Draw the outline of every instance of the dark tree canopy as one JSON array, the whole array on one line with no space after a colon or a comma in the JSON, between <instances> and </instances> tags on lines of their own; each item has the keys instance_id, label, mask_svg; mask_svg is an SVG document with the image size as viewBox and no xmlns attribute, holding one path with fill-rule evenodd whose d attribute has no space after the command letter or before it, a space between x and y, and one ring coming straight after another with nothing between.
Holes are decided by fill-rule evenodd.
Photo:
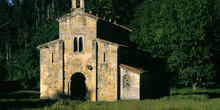
<instances>
[{"instance_id":1,"label":"dark tree canopy","mask_svg":"<svg viewBox=\"0 0 220 110\"><path fill-rule=\"evenodd\" d=\"M219 31L220 18L219 0L85 0L85 8L87 13L91 11L95 16L97 13L100 18L112 19L112 21L116 20L118 24L126 25L133 29L133 33L130 38L134 42L138 43L140 49L151 52L154 57L168 58L168 71L176 74L174 77L176 83L171 83L174 85L179 84L188 86L189 85L199 86L208 85L213 85L214 77L219 70L219 54L220 42ZM7 0L0 0L0 72L0 80L20 80L24 88L39 88L39 52L35 47L39 45L58 38L58 24L55 18L58 18L69 12L71 8L71 0L12 0L12 3Z\"/></svg>"},{"instance_id":2,"label":"dark tree canopy","mask_svg":"<svg viewBox=\"0 0 220 110\"><path fill-rule=\"evenodd\" d=\"M12 0L10 3L9 0L0 0L0 49L0 62L1 80L20 80L24 88L39 88L39 69L39 51L35 48L39 45L58 38L58 23L56 19L70 12L71 6L71 0ZM86 12L88 12L91 10L94 15L98 14L100 18L105 16L107 20L108 19L117 20L118 23L122 24L126 24L133 16L134 7L142 0L85 0Z\"/></svg>"},{"instance_id":3,"label":"dark tree canopy","mask_svg":"<svg viewBox=\"0 0 220 110\"><path fill-rule=\"evenodd\" d=\"M154 57L163 57L168 59L168 71L171 72L176 73L175 81L179 84L187 86L191 84L194 88L197 86L213 85L214 83L212 79L216 74L216 63L213 62L214 55L215 55L219 48L220 39L219 34L220 33L219 26L219 0L154 0L145 0L135 11L135 19L131 21L130 26L135 30L131 36L131 40L138 43L140 49L148 51L152 53Z\"/></svg>"}]
</instances>

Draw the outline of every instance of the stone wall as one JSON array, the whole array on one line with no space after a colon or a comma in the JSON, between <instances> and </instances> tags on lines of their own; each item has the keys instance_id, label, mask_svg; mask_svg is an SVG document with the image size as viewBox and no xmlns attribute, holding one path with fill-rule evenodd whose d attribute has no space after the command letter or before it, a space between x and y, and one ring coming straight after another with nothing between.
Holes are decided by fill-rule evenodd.
<instances>
[{"instance_id":1,"label":"stone wall","mask_svg":"<svg viewBox=\"0 0 220 110\"><path fill-rule=\"evenodd\" d=\"M121 73L120 82L121 85L120 86L121 91L120 98L123 100L140 99L140 73L139 73L135 71L130 70L122 66L120 66L120 75Z\"/></svg>"},{"instance_id":2,"label":"stone wall","mask_svg":"<svg viewBox=\"0 0 220 110\"><path fill-rule=\"evenodd\" d=\"M98 88L97 92L97 96L98 100L105 100L110 101L117 100L117 77L118 66L117 57L117 50L118 46L114 45L111 45L107 42L99 40L100 41L97 41L98 48L96 49L98 50L97 55L97 63L98 61L97 70L97 88Z\"/></svg>"},{"instance_id":3,"label":"stone wall","mask_svg":"<svg viewBox=\"0 0 220 110\"><path fill-rule=\"evenodd\" d=\"M40 98L43 99L56 99L62 97L63 93L63 41L61 40L55 40L43 45L38 47L40 50L40 85L41 83L40 90Z\"/></svg>"},{"instance_id":4,"label":"stone wall","mask_svg":"<svg viewBox=\"0 0 220 110\"><path fill-rule=\"evenodd\" d=\"M86 94L87 99L94 101L96 100L96 72L92 72L97 70L95 69L88 69L88 67L97 68L92 63L92 49L97 47L93 47L92 42L96 37L96 19L94 19L90 17L89 18L87 14L81 12L81 10L75 10L72 14L59 22L60 33L60 39L64 40L65 47L64 50L65 51L64 55L64 59L65 65L64 64L65 74L64 72L65 80L65 85L64 83L65 89L64 88L65 95L71 96L70 88L71 90L71 84L70 86L71 80L71 76L75 73L79 72L83 74L85 76L86 80L87 96ZM82 38L82 42L83 48L80 52L78 47L77 51L74 51L74 41L75 37L77 40L77 45L79 48L79 39Z\"/></svg>"}]
</instances>

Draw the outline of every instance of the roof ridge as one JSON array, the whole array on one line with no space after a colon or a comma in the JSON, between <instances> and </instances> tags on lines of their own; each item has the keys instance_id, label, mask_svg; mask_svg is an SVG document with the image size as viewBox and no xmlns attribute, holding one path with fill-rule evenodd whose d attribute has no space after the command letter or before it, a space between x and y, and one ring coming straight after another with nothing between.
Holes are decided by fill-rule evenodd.
<instances>
[{"instance_id":1,"label":"roof ridge","mask_svg":"<svg viewBox=\"0 0 220 110\"><path fill-rule=\"evenodd\" d=\"M120 46L124 47L128 47L129 46L117 43L103 39L99 38L96 38L96 41L101 41L108 42L108 43Z\"/></svg>"},{"instance_id":2,"label":"roof ridge","mask_svg":"<svg viewBox=\"0 0 220 110\"><path fill-rule=\"evenodd\" d=\"M67 13L63 15L63 16L56 19L58 22L61 21L62 21L67 18L72 16L71 13ZM131 32L132 32L132 30L122 25L116 23L108 22L114 25L122 28ZM107 21L99 17L94 15L87 12L84 12L85 14L97 19L104 21L106 21L107 23Z\"/></svg>"},{"instance_id":3,"label":"roof ridge","mask_svg":"<svg viewBox=\"0 0 220 110\"><path fill-rule=\"evenodd\" d=\"M135 67L121 63L120 66L121 67L128 68L130 70L135 71L139 73L145 73L143 72L149 73L149 71L145 71L144 69Z\"/></svg>"},{"instance_id":4,"label":"roof ridge","mask_svg":"<svg viewBox=\"0 0 220 110\"><path fill-rule=\"evenodd\" d=\"M38 46L37 45L37 49L42 50L40 49L46 48L54 44L55 43L59 42L60 41L64 41L61 39L57 39L50 41L46 43L42 44Z\"/></svg>"},{"instance_id":5,"label":"roof ridge","mask_svg":"<svg viewBox=\"0 0 220 110\"><path fill-rule=\"evenodd\" d=\"M114 24L115 25L125 29L131 32L134 31L122 25L116 23L108 22ZM87 14L91 16L96 17L96 18L107 22L107 21L99 17L94 15L87 12L84 13Z\"/></svg>"}]
</instances>

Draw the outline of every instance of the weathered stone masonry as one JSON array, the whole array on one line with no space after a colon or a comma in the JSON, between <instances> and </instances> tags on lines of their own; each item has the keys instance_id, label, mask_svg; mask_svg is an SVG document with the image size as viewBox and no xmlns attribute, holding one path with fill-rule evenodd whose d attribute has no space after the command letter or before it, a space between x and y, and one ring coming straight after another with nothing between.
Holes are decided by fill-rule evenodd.
<instances>
[{"instance_id":1,"label":"weathered stone masonry","mask_svg":"<svg viewBox=\"0 0 220 110\"><path fill-rule=\"evenodd\" d=\"M84 0L72 0L72 6L71 13L65 15L57 20L59 23L59 39L43 44L37 47L40 51L40 99L56 99L65 96L69 97L73 99L77 97L86 97L86 99L93 101L106 100L110 101L117 100L141 99L148 98L154 98L164 96L169 94L169 89L166 78L165 69L165 59L157 59L151 58L149 53L143 52L135 49L135 44L129 41L129 34L133 31L120 25L105 21L91 14L85 12L84 5Z\"/></svg>"}]
</instances>

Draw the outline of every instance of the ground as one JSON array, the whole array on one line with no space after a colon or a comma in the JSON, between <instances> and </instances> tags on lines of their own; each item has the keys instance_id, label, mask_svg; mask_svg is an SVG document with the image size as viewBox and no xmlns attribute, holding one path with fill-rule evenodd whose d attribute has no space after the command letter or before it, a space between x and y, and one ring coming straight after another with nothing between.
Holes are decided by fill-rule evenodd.
<instances>
[{"instance_id":1,"label":"ground","mask_svg":"<svg viewBox=\"0 0 220 110\"><path fill-rule=\"evenodd\" d=\"M82 101L60 100L54 101L56 100L40 100L39 97L39 91L24 91L10 92L4 93L6 92L0 92L0 109L72 109L83 110L90 109L101 110L105 109L110 110L114 109L117 110L132 110L137 109L142 110L147 109L152 110L150 109L167 110L165 109L171 110L169 109L176 110L190 110L188 109L197 110L220 110L220 96L219 98L220 93L220 89L199 89L195 91L194 92L191 88L177 89L173 89L175 88L171 89L171 96L165 97L158 99L135 100L125 101L116 101L110 102L102 101L98 102Z\"/></svg>"}]
</instances>

